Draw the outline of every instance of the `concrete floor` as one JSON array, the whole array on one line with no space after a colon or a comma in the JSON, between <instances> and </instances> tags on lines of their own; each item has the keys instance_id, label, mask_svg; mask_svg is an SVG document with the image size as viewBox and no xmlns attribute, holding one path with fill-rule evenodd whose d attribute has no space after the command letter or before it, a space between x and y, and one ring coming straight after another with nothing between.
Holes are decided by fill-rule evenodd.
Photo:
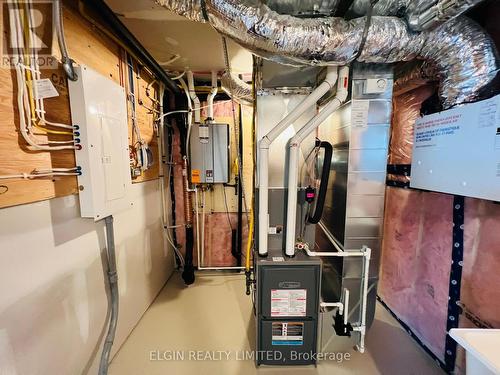
<instances>
[{"instance_id":1,"label":"concrete floor","mask_svg":"<svg viewBox=\"0 0 500 375\"><path fill-rule=\"evenodd\" d=\"M377 306L376 318L367 336L367 351L363 355L350 349L350 359L341 362L333 361L321 361L317 367L261 367L257 369L251 359L241 360L242 351L251 351L255 342L254 321L251 299L245 295L244 276L238 275L198 273L196 283L188 288L184 286L179 274L175 273L115 356L110 367L110 375L164 374L285 374L289 375L338 374L431 375L443 373L430 357L416 344L383 307ZM185 358L169 359L175 351ZM217 351L228 351L229 360L224 354L213 353ZM213 357L202 360L205 355ZM194 351L203 351L195 356Z\"/></svg>"}]
</instances>

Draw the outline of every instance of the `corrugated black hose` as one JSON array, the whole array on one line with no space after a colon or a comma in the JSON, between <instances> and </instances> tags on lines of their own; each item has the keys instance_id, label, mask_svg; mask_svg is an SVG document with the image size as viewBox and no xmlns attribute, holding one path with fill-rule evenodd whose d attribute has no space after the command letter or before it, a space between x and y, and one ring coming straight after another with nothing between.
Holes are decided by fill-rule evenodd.
<instances>
[{"instance_id":1,"label":"corrugated black hose","mask_svg":"<svg viewBox=\"0 0 500 375\"><path fill-rule=\"evenodd\" d=\"M330 167L333 154L333 149L332 145L328 142L324 141L317 141L317 146L324 149L325 151L322 173L318 195L315 209L313 214L308 217L308 223L313 224L317 224L321 219L323 211L328 186L328 182L330 173Z\"/></svg>"}]
</instances>

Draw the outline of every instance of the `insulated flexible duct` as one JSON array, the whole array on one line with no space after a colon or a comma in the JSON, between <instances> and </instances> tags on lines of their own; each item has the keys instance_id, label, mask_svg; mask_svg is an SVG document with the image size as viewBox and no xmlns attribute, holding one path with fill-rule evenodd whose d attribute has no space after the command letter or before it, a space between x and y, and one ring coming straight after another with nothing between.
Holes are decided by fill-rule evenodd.
<instances>
[{"instance_id":1,"label":"insulated flexible duct","mask_svg":"<svg viewBox=\"0 0 500 375\"><path fill-rule=\"evenodd\" d=\"M405 17L411 29L420 31L433 28L462 14L483 1L484 0L380 0L373 8L373 15ZM355 0L352 5L351 10L354 14L361 15L365 15L370 8L372 0Z\"/></svg>"},{"instance_id":2,"label":"insulated flexible duct","mask_svg":"<svg viewBox=\"0 0 500 375\"><path fill-rule=\"evenodd\" d=\"M307 18L303 19L286 15L280 15L258 0L205 0L203 10L200 0L156 0L168 9L195 21L205 22L205 18L222 34L228 36L257 55L282 63L288 63L294 65L346 65L356 58L361 62L374 63L390 63L400 61L408 61L416 58L426 60L426 64L435 65L441 82L440 95L445 109L457 104L476 100L478 90L490 83L497 73L497 52L491 39L476 23L464 17L459 17L431 31L419 33L411 32L403 20L395 17L372 17L364 48L358 56L358 49L362 42L362 37L366 24L365 16L348 21L341 18L331 17L316 19Z\"/></svg>"},{"instance_id":3,"label":"insulated flexible duct","mask_svg":"<svg viewBox=\"0 0 500 375\"><path fill-rule=\"evenodd\" d=\"M273 10L281 14L322 14L333 15L339 4L341 0L265 0L264 2Z\"/></svg>"},{"instance_id":4,"label":"insulated flexible duct","mask_svg":"<svg viewBox=\"0 0 500 375\"><path fill-rule=\"evenodd\" d=\"M236 101L241 104L248 105L253 105L253 100L252 87L244 81L239 78L235 73L225 72L221 78L221 86L224 91Z\"/></svg>"}]
</instances>

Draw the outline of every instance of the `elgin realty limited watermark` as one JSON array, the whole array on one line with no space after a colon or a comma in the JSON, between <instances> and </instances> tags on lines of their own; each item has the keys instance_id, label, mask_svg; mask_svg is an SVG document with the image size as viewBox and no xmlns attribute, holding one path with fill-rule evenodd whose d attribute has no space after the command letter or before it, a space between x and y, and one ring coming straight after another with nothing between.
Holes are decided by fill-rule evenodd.
<instances>
[{"instance_id":1,"label":"elgin realty limited watermark","mask_svg":"<svg viewBox=\"0 0 500 375\"><path fill-rule=\"evenodd\" d=\"M278 361L330 361L340 363L351 360L351 354L342 352L313 352L291 351L286 359L281 351L262 351L240 350L217 350L213 351L195 350L152 350L148 353L150 361L253 361L257 360Z\"/></svg>"}]
</instances>

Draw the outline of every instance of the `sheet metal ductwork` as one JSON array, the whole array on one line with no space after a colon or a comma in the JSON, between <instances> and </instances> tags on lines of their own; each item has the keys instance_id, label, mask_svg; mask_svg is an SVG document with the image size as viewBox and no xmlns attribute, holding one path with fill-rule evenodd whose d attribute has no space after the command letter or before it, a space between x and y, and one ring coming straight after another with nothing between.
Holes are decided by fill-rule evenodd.
<instances>
[{"instance_id":1,"label":"sheet metal ductwork","mask_svg":"<svg viewBox=\"0 0 500 375\"><path fill-rule=\"evenodd\" d=\"M223 90L236 101L242 104L249 105L253 105L253 98L252 87L247 83L241 79L234 73L225 72L221 78L221 85Z\"/></svg>"},{"instance_id":2,"label":"sheet metal ductwork","mask_svg":"<svg viewBox=\"0 0 500 375\"><path fill-rule=\"evenodd\" d=\"M365 17L348 20L334 17L320 18L300 18L278 14L260 1L254 0L206 0L203 12L200 0L156 0L165 7L192 20L204 22L205 16L215 29L234 40L254 53L270 60L295 65L345 65L356 59L361 62L372 63L391 63L401 61L408 61L416 58L426 60L426 64L435 66L437 74L441 80L440 91L443 107L448 108L454 105L475 100L480 89L488 84L496 75L498 68L497 52L492 41L479 25L465 17L459 17L431 31L416 33L409 30L404 20L394 17L372 17L369 30L363 50L358 53L366 23Z\"/></svg>"}]
</instances>

